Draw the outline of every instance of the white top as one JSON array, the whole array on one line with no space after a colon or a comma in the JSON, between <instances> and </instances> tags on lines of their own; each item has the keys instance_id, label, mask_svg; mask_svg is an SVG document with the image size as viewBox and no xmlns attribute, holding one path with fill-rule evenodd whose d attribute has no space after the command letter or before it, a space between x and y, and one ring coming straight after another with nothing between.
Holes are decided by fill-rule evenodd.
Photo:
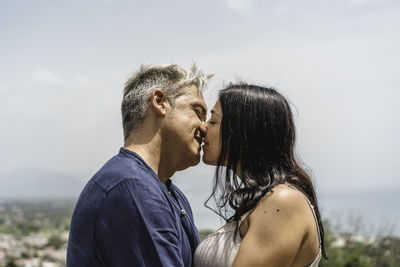
<instances>
[{"instance_id":1,"label":"white top","mask_svg":"<svg viewBox=\"0 0 400 267\"><path fill-rule=\"evenodd\" d=\"M242 239L239 232L236 236L235 240L233 240L235 231L236 222L229 222L215 232L209 235L200 243L195 252L194 259L194 267L231 267L238 252ZM321 241L319 229L313 205L312 206L307 197L306 198L312 210L316 222L320 244L319 253L312 263L308 267L317 267L322 257ZM250 212L246 212L239 221L239 227L246 216Z\"/></svg>"}]
</instances>

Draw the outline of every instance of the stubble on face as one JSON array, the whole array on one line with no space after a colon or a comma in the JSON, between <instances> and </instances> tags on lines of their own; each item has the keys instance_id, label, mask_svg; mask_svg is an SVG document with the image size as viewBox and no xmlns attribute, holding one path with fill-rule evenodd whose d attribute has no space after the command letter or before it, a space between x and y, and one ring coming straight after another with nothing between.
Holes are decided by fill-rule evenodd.
<instances>
[{"instance_id":1,"label":"stubble on face","mask_svg":"<svg viewBox=\"0 0 400 267\"><path fill-rule=\"evenodd\" d=\"M192 85L187 87L185 93L177 98L175 100L174 106L172 106L165 120L166 125L163 138L166 143L166 151L170 160L174 163L176 170L182 170L198 164L200 160L200 154L202 139L202 132L201 127L206 115L206 106L202 95L196 87Z\"/></svg>"}]
</instances>

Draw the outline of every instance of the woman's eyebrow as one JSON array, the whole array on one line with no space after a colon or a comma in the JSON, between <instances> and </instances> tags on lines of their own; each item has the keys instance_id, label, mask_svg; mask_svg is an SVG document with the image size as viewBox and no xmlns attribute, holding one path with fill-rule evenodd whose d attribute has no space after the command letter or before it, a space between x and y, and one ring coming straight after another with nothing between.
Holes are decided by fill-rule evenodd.
<instances>
[{"instance_id":1,"label":"woman's eyebrow","mask_svg":"<svg viewBox=\"0 0 400 267\"><path fill-rule=\"evenodd\" d=\"M219 117L218 113L213 110L211 110L211 114L213 114L218 117Z\"/></svg>"}]
</instances>

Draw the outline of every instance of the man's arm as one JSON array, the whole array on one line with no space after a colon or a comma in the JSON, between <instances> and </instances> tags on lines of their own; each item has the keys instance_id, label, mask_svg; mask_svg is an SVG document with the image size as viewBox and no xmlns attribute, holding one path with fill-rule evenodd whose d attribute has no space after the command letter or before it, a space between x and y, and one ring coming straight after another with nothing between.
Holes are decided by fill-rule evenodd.
<instances>
[{"instance_id":1,"label":"man's arm","mask_svg":"<svg viewBox=\"0 0 400 267\"><path fill-rule=\"evenodd\" d=\"M110 191L99 211L95 226L94 237L95 245L97 249L99 260L106 266L184 266L176 226L175 217L169 206L158 188L153 188L147 184L143 184L141 180L132 179L128 179L118 185Z\"/></svg>"}]
</instances>

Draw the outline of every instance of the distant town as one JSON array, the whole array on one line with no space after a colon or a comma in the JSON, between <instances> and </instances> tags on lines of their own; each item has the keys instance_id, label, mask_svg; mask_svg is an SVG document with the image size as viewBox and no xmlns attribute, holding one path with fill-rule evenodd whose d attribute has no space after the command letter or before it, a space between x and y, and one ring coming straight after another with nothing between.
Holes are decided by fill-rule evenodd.
<instances>
[{"instance_id":1,"label":"distant town","mask_svg":"<svg viewBox=\"0 0 400 267\"><path fill-rule=\"evenodd\" d=\"M24 201L0 201L0 267L20 266L29 267L54 267L65 266L67 241L69 233L69 225L74 203L72 200L55 200L51 201L34 201L30 202Z\"/></svg>"},{"instance_id":2,"label":"distant town","mask_svg":"<svg viewBox=\"0 0 400 267\"><path fill-rule=\"evenodd\" d=\"M69 230L69 226L75 200L19 201L2 200L0 204L0 267L57 267L66 265L66 253ZM379 266L396 267L400 266L400 239L389 235L384 229L373 236L368 237L356 234L357 228L361 227L362 220L355 223L352 233L342 233L338 228L325 221L325 243L327 252L330 259L321 261L319 266L324 267L357 266ZM199 232L202 238L212 232L203 230Z\"/></svg>"}]
</instances>

